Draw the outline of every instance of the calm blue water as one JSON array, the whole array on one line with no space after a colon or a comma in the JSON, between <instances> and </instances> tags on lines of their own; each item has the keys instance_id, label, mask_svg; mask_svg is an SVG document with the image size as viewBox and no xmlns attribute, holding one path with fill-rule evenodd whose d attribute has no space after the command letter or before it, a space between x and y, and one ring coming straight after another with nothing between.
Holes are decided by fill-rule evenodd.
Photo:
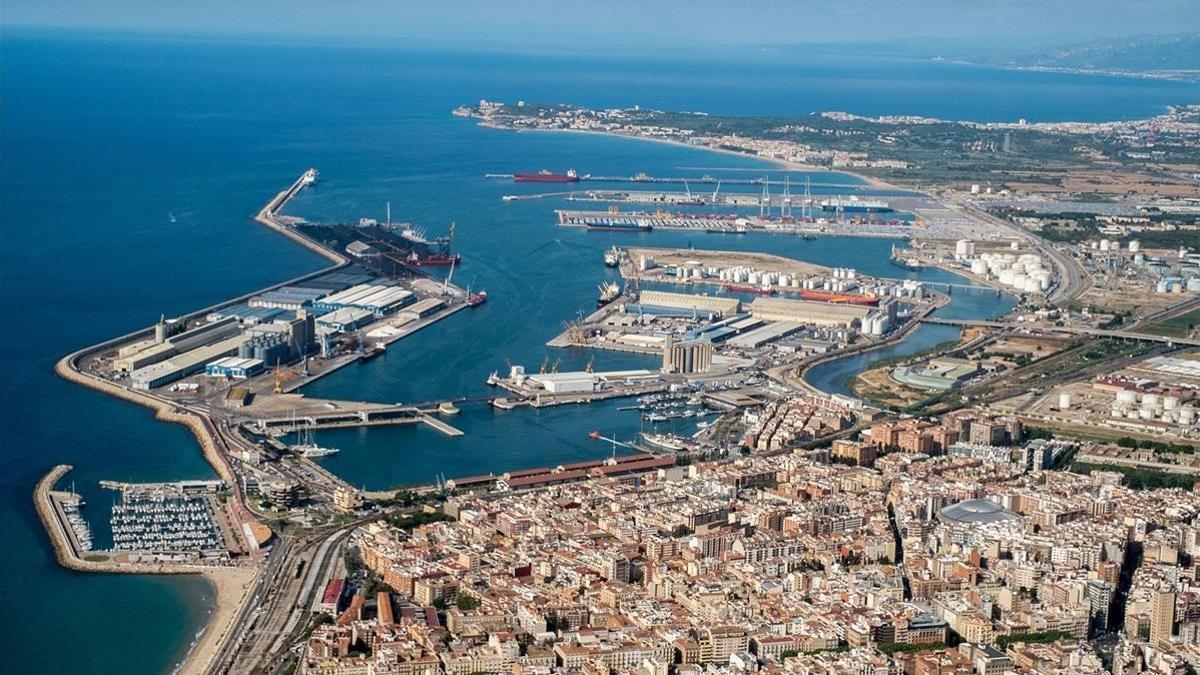
<instances>
[{"instance_id":1,"label":"calm blue water","mask_svg":"<svg viewBox=\"0 0 1200 675\"><path fill-rule=\"evenodd\" d=\"M676 167L757 167L753 161L658 145L580 135L516 134L484 130L448 114L451 107L483 97L789 115L833 107L862 113L910 113L983 119L1088 119L1144 116L1197 96L1186 84L1033 74L935 64L824 58L768 64L752 59L729 65L446 53L25 32L6 27L0 47L0 250L0 318L2 496L5 546L0 547L0 598L40 635L52 627L71 626L72 648L55 650L26 630L0 630L0 670L7 672L154 673L171 669L204 621L211 591L196 579L80 575L58 569L30 503L32 485L53 463L68 461L94 521L103 521L112 496L95 487L98 479L155 480L211 476L192 438L183 429L154 422L148 412L59 381L52 374L53 361L74 348L148 324L161 313L176 314L321 266L317 258L252 223L250 215L308 165L322 169L322 182L294 204L293 211L319 219L378 215L389 198L397 215L434 228L456 220L466 264L457 274L490 292L492 301L406 341L376 364L338 375L311 388L315 394L400 401L482 390L486 374L512 361L537 364L547 351L541 346L576 309L591 307L595 282L604 276L598 254L615 239L551 228L551 202L502 203L496 198L514 186L483 182L483 172L575 167L588 172L683 172ZM637 430L634 416L599 407L506 414L467 408L457 422L469 435L456 441L416 428L348 432L327 440L345 449L329 466L367 483L370 467L384 485L517 465L550 463L606 452L582 438L593 427L625 437ZM714 242L692 238L696 246L754 247L874 271L887 242L737 238ZM657 233L644 240L657 245L688 245L689 237ZM603 354L599 367L628 367L642 360ZM566 354L563 367L581 367L587 354Z\"/></svg>"}]
</instances>

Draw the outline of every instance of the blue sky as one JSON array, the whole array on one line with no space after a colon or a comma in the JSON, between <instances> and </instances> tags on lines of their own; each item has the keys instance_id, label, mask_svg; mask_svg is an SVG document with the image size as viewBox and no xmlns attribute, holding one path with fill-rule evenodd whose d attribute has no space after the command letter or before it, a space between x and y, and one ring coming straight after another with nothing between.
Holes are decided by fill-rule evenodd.
<instances>
[{"instance_id":1,"label":"blue sky","mask_svg":"<svg viewBox=\"0 0 1200 675\"><path fill-rule=\"evenodd\" d=\"M974 40L1048 44L1143 33L1200 31L1200 0L842 0L595 0L584 2L573 0L449 0L445 2L398 0L206 0L195 2L169 0L4 0L0 5L0 20L6 25L26 25L262 35L317 35L381 40L426 39L530 46L580 43L617 45L652 43L658 46L736 45L855 41Z\"/></svg>"}]
</instances>

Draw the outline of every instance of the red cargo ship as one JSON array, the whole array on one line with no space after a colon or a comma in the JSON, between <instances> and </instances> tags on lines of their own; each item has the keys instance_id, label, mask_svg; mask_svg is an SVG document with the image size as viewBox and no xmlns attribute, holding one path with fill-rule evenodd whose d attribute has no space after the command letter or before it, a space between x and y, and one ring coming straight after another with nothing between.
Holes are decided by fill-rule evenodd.
<instances>
[{"instance_id":1,"label":"red cargo ship","mask_svg":"<svg viewBox=\"0 0 1200 675\"><path fill-rule=\"evenodd\" d=\"M805 289L800 291L801 297L806 300L810 300L817 301L840 304L850 304L875 306L879 304L879 299L873 296L849 294Z\"/></svg>"},{"instance_id":2,"label":"red cargo ship","mask_svg":"<svg viewBox=\"0 0 1200 675\"><path fill-rule=\"evenodd\" d=\"M770 288L765 288L728 284L724 286L726 291L733 292L750 293L760 295L775 295L777 290Z\"/></svg>"},{"instance_id":3,"label":"red cargo ship","mask_svg":"<svg viewBox=\"0 0 1200 675\"><path fill-rule=\"evenodd\" d=\"M578 175L573 169L569 170L564 174L556 174L544 169L535 173L522 173L514 174L513 178L515 182L556 183L562 183L579 182L580 179Z\"/></svg>"}]
</instances>

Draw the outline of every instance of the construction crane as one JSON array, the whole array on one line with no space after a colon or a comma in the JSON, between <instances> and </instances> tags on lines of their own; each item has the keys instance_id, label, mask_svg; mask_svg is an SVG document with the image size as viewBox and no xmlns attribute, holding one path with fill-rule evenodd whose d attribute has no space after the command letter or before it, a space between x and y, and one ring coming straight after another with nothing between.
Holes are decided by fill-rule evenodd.
<instances>
[{"instance_id":1,"label":"construction crane","mask_svg":"<svg viewBox=\"0 0 1200 675\"><path fill-rule=\"evenodd\" d=\"M595 358L596 357L592 356L587 363L584 371L590 374L594 372L594 366Z\"/></svg>"},{"instance_id":2,"label":"construction crane","mask_svg":"<svg viewBox=\"0 0 1200 675\"><path fill-rule=\"evenodd\" d=\"M551 371L552 374L557 374L559 365L561 361L561 357L556 359L556 360L553 364Z\"/></svg>"},{"instance_id":3,"label":"construction crane","mask_svg":"<svg viewBox=\"0 0 1200 675\"><path fill-rule=\"evenodd\" d=\"M277 359L274 376L274 394L283 394L282 387L283 381L279 357Z\"/></svg>"},{"instance_id":4,"label":"construction crane","mask_svg":"<svg viewBox=\"0 0 1200 675\"><path fill-rule=\"evenodd\" d=\"M548 357L549 356L545 356L539 368L539 374L546 374L547 370L547 366L549 362Z\"/></svg>"}]
</instances>

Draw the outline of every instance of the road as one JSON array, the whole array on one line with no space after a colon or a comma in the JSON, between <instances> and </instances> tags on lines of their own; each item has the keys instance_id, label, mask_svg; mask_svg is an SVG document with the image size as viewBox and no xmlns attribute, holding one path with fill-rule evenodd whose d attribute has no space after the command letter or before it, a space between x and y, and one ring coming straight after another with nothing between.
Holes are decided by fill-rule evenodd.
<instances>
[{"instance_id":1,"label":"road","mask_svg":"<svg viewBox=\"0 0 1200 675\"><path fill-rule=\"evenodd\" d=\"M1058 284L1046 298L1051 302L1057 304L1079 298L1090 284L1084 271L1077 261L1048 242L1006 220L977 209L966 203L944 199L946 207L964 217L975 219L1009 232L1013 236L1029 245L1053 264L1057 271Z\"/></svg>"}]
</instances>

